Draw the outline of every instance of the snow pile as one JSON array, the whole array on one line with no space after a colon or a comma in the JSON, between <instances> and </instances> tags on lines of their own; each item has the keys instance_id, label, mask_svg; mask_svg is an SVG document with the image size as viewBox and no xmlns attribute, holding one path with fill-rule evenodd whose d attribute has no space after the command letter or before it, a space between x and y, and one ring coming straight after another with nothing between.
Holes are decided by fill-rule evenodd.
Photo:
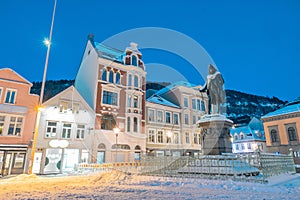
<instances>
[{"instance_id":1,"label":"snow pile","mask_svg":"<svg viewBox=\"0 0 300 200\"><path fill-rule=\"evenodd\" d=\"M96 177L91 178L91 182L97 184L120 184L130 180L134 178L135 175L128 174L120 171L114 170L115 171L107 172L102 172L96 175Z\"/></svg>"},{"instance_id":2,"label":"snow pile","mask_svg":"<svg viewBox=\"0 0 300 200\"><path fill-rule=\"evenodd\" d=\"M29 174L31 175L25 174L21 174L19 175L18 175L14 177L8 179L6 180L11 182L18 181L24 181L29 180L36 179L39 177L35 174Z\"/></svg>"}]
</instances>

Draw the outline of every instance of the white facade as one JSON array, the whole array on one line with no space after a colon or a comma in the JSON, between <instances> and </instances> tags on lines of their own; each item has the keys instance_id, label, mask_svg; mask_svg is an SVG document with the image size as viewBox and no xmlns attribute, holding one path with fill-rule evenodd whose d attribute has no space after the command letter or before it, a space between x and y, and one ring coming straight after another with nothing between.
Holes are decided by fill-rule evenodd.
<instances>
[{"instance_id":1,"label":"white facade","mask_svg":"<svg viewBox=\"0 0 300 200\"><path fill-rule=\"evenodd\" d=\"M73 171L76 166L80 163L89 163L92 159L92 152L94 137L94 131L95 113L80 95L75 87L71 86L47 101L43 103L43 110L41 111L37 143L37 150L35 154L35 162L33 168L33 172L42 174L53 173L60 173L69 171Z\"/></svg>"}]
</instances>

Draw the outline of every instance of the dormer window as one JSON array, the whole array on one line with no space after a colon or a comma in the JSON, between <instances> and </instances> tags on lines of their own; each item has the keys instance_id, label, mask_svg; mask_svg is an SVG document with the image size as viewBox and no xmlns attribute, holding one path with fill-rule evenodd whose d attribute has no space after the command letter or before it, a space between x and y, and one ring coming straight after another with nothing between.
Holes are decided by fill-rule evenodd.
<instances>
[{"instance_id":1,"label":"dormer window","mask_svg":"<svg viewBox=\"0 0 300 200\"><path fill-rule=\"evenodd\" d=\"M61 101L60 104L59 109L60 113L66 113L68 108L68 102L64 101Z\"/></svg>"},{"instance_id":2,"label":"dormer window","mask_svg":"<svg viewBox=\"0 0 300 200\"><path fill-rule=\"evenodd\" d=\"M107 71L104 67L102 74L102 79L103 81L107 81Z\"/></svg>"},{"instance_id":3,"label":"dormer window","mask_svg":"<svg viewBox=\"0 0 300 200\"><path fill-rule=\"evenodd\" d=\"M138 66L138 60L136 56L134 55L132 55L132 60L131 64L134 66Z\"/></svg>"},{"instance_id":4,"label":"dormer window","mask_svg":"<svg viewBox=\"0 0 300 200\"><path fill-rule=\"evenodd\" d=\"M110 70L109 75L109 82L112 83L113 83L114 73L112 70Z\"/></svg>"}]
</instances>

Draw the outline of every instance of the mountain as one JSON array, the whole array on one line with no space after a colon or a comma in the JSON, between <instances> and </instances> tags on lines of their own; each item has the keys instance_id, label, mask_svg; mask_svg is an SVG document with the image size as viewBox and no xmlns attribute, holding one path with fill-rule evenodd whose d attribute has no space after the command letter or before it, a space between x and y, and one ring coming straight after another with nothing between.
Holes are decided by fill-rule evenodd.
<instances>
[{"instance_id":1,"label":"mountain","mask_svg":"<svg viewBox=\"0 0 300 200\"><path fill-rule=\"evenodd\" d=\"M226 111L227 117L233 120L234 122L239 124L244 123L248 123L251 119L253 117L259 118L264 115L277 109L285 105L287 102L281 100L276 97L266 97L249 94L233 90L226 90L226 103L223 105L226 106ZM74 80L49 80L45 82L44 101L48 100L52 97L70 86L74 84ZM147 82L146 85L147 90L146 95L147 98L154 94L157 91L171 84L167 82ZM33 82L33 85L31 89L31 93L40 95L41 82Z\"/></svg>"}]
</instances>

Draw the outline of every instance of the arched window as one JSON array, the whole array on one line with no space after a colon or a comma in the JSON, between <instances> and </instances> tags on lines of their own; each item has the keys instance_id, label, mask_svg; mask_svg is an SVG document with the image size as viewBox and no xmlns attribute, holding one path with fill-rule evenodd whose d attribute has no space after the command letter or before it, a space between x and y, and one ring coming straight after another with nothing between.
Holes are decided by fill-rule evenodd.
<instances>
[{"instance_id":1,"label":"arched window","mask_svg":"<svg viewBox=\"0 0 300 200\"><path fill-rule=\"evenodd\" d=\"M243 140L244 138L244 134L242 132L240 135L240 139Z\"/></svg>"},{"instance_id":2,"label":"arched window","mask_svg":"<svg viewBox=\"0 0 300 200\"><path fill-rule=\"evenodd\" d=\"M130 128L131 124L131 118L129 117L127 117L127 132L130 132L131 126Z\"/></svg>"},{"instance_id":3,"label":"arched window","mask_svg":"<svg viewBox=\"0 0 300 200\"><path fill-rule=\"evenodd\" d=\"M98 145L98 149L106 149L106 148L105 144L101 143Z\"/></svg>"},{"instance_id":4,"label":"arched window","mask_svg":"<svg viewBox=\"0 0 300 200\"><path fill-rule=\"evenodd\" d=\"M136 74L134 77L134 87L138 87L138 81L139 83L138 77Z\"/></svg>"},{"instance_id":5,"label":"arched window","mask_svg":"<svg viewBox=\"0 0 300 200\"><path fill-rule=\"evenodd\" d=\"M134 125L133 130L134 132L138 132L138 121L137 117L134 117Z\"/></svg>"},{"instance_id":6,"label":"arched window","mask_svg":"<svg viewBox=\"0 0 300 200\"><path fill-rule=\"evenodd\" d=\"M132 75L130 74L129 73L128 78L127 85L130 86L132 86Z\"/></svg>"},{"instance_id":7,"label":"arched window","mask_svg":"<svg viewBox=\"0 0 300 200\"><path fill-rule=\"evenodd\" d=\"M271 138L271 142L274 143L275 142L279 142L278 134L276 130L272 129L270 133Z\"/></svg>"},{"instance_id":8,"label":"arched window","mask_svg":"<svg viewBox=\"0 0 300 200\"><path fill-rule=\"evenodd\" d=\"M296 131L295 130L293 127L289 127L288 129L288 133L289 141L297 141Z\"/></svg>"},{"instance_id":9,"label":"arched window","mask_svg":"<svg viewBox=\"0 0 300 200\"><path fill-rule=\"evenodd\" d=\"M120 84L121 83L120 79L121 75L120 77L120 72L117 72L116 75L116 84Z\"/></svg>"},{"instance_id":10,"label":"arched window","mask_svg":"<svg viewBox=\"0 0 300 200\"><path fill-rule=\"evenodd\" d=\"M101 129L108 130L113 130L113 129L116 125L116 121L113 115L105 114L102 116L101 123Z\"/></svg>"},{"instance_id":11,"label":"arched window","mask_svg":"<svg viewBox=\"0 0 300 200\"><path fill-rule=\"evenodd\" d=\"M236 134L235 133L234 138L235 141L238 140L238 135Z\"/></svg>"},{"instance_id":12,"label":"arched window","mask_svg":"<svg viewBox=\"0 0 300 200\"><path fill-rule=\"evenodd\" d=\"M103 81L107 81L107 71L104 67L102 74L102 79Z\"/></svg>"},{"instance_id":13,"label":"arched window","mask_svg":"<svg viewBox=\"0 0 300 200\"><path fill-rule=\"evenodd\" d=\"M137 66L138 66L137 57L133 55L132 58L132 65Z\"/></svg>"},{"instance_id":14,"label":"arched window","mask_svg":"<svg viewBox=\"0 0 300 200\"><path fill-rule=\"evenodd\" d=\"M138 145L136 145L135 148L135 150L141 150L141 147Z\"/></svg>"},{"instance_id":15,"label":"arched window","mask_svg":"<svg viewBox=\"0 0 300 200\"><path fill-rule=\"evenodd\" d=\"M113 80L114 74L113 70L110 70L109 75L109 82L112 83L113 83Z\"/></svg>"}]
</instances>

